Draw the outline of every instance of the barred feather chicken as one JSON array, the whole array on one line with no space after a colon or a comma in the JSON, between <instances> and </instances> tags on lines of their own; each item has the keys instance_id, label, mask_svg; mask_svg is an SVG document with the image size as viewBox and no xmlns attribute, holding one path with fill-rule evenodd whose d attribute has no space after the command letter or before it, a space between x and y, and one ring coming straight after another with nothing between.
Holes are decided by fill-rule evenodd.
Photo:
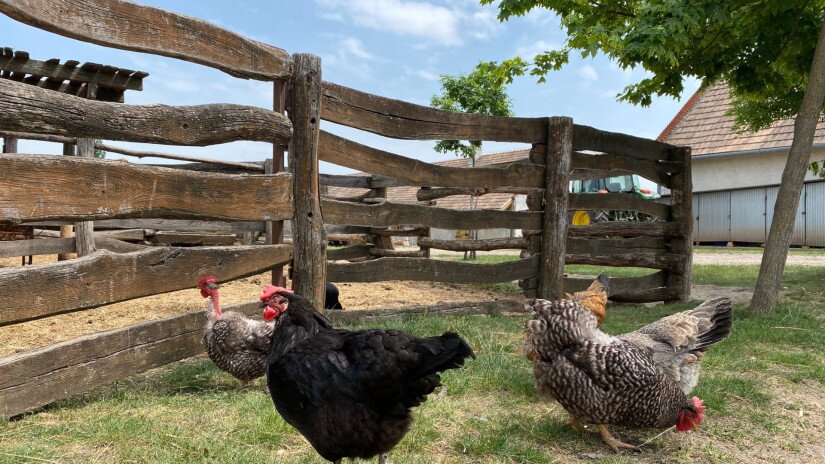
<instances>
[{"instance_id":1,"label":"barred feather chicken","mask_svg":"<svg viewBox=\"0 0 825 464\"><path fill-rule=\"evenodd\" d=\"M202 340L210 359L221 369L238 379L241 387L266 373L266 359L275 323L253 320L242 314L231 311L224 312L220 309L217 279L213 277L204 277L197 282L202 296L211 300L207 313L207 319Z\"/></svg>"},{"instance_id":2,"label":"barred feather chicken","mask_svg":"<svg viewBox=\"0 0 825 464\"><path fill-rule=\"evenodd\" d=\"M568 299L555 301L535 300L532 304L533 318L526 324L526 337L533 350L532 358L537 387L540 393L559 402L571 415L572 419L594 424L604 440L615 452L636 447L614 438L607 429L607 424L636 428L658 428L675 426L679 432L697 428L703 419L704 405L698 397L688 398L687 394L698 382L699 362L706 350L729 335L732 321L730 301L726 297L706 302L693 310L671 315L631 333L614 337L599 330L596 316L580 304Z\"/></svg>"},{"instance_id":3,"label":"barred feather chicken","mask_svg":"<svg viewBox=\"0 0 825 464\"><path fill-rule=\"evenodd\" d=\"M333 328L328 319L316 311L310 302L289 290L269 285L260 298L266 307L264 314L265 319L279 318L269 353L267 379L271 397L280 415L304 436L318 453L327 460L339 463L344 458L366 458L379 455L379 463L386 463L386 454L406 435L412 420L411 409L423 403L441 382L440 372L462 367L466 358L475 358L472 348L459 335L449 332L433 337L420 338L397 330L362 330L352 331Z\"/></svg>"}]
</instances>

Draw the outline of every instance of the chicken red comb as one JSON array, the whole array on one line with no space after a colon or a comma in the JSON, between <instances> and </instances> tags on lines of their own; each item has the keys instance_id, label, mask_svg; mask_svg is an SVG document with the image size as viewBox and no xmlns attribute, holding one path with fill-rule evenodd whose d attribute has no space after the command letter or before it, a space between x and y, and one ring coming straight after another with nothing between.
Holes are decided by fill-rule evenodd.
<instances>
[{"instance_id":1,"label":"chicken red comb","mask_svg":"<svg viewBox=\"0 0 825 464\"><path fill-rule=\"evenodd\" d=\"M283 287L279 287L274 285L268 285L263 291L262 295L260 297L260 301L265 301L271 298L274 294L278 293L283 292L291 294L294 292L293 291Z\"/></svg>"},{"instance_id":2,"label":"chicken red comb","mask_svg":"<svg viewBox=\"0 0 825 464\"><path fill-rule=\"evenodd\" d=\"M700 415L700 419L701 418L701 414L704 412L705 408L704 404L702 400L696 396L695 396L690 399L695 408L696 407L697 411Z\"/></svg>"},{"instance_id":3,"label":"chicken red comb","mask_svg":"<svg viewBox=\"0 0 825 464\"><path fill-rule=\"evenodd\" d=\"M202 287L208 283L217 283L217 278L213 276L205 276L207 277L202 277L198 282L198 287Z\"/></svg>"}]
</instances>

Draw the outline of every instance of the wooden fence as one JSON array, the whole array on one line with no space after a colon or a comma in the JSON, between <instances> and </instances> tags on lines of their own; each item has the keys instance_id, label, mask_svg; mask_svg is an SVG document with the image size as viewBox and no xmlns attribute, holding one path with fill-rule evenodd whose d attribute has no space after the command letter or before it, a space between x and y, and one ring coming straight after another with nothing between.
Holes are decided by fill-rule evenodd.
<instances>
[{"instance_id":1,"label":"wooden fence","mask_svg":"<svg viewBox=\"0 0 825 464\"><path fill-rule=\"evenodd\" d=\"M16 142L0 158L0 225L89 223L83 239L43 238L0 246L0 254L85 251L81 258L42 265L0 269L0 327L190 287L204 274L216 274L222 282L280 267L295 256L293 288L321 306L325 281L371 281L385 278L458 282L497 282L521 279L529 293L548 298L561 295L564 262L585 262L589 244L597 256L609 255L613 265L641 265L667 270L644 281L672 298L685 298L690 273L690 185L688 153L663 144L574 125L569 118L502 118L446 112L363 93L323 81L318 57L288 53L196 19L122 0L0 0L0 12L27 24L89 43L182 59L222 70L236 77L273 81L273 109L224 104L189 106L132 105L77 96L32 83L41 78L71 82L71 77L25 72L22 80L0 78L0 134L20 134L76 144L88 155L96 139L196 146L243 140L272 142L273 158L264 165L264 174L232 174L142 165L87 158L16 154ZM0 359L0 417L11 417L109 382L201 352L202 311L195 311L90 336ZM580 150L595 150L611 169L657 175L673 190L673 207L605 196L616 207L641 210L664 217L668 222L632 225L617 232L600 224L567 230L567 208L605 207L568 193L569 180L590 167ZM534 145L533 162L471 169L442 168L371 148L318 130L321 119L400 139L465 139L522 142ZM409 258L385 246L391 235L425 235L429 227L480 229L494 226L536 231L521 239L503 244L487 241L465 242L463 246L478 250L517 245L530 252L518 261L484 266L427 259L426 249L456 247L433 239L419 242L424 248ZM367 199L339 201L321 197L322 184L365 187L380 199L388 186L403 185L425 186L428 196L459 188L531 194L531 211L464 211ZM126 235L169 227L212 228L217 220L223 230L266 229L268 245L187 247L145 247L116 240ZM330 259L377 258L361 262L327 264L325 223L342 225L341 233L372 237L373 245L331 251ZM372 173L368 176L326 176L318 173L319 159ZM293 244L280 244L281 219L293 220ZM644 258L635 258L635 237L652 237ZM608 246L592 237L622 235ZM289 172L282 172L285 146L289 145ZM96 232L89 221L116 230ZM239 309L256 313L256 307L246 304ZM289 100L289 118L282 114Z\"/></svg>"}]
</instances>

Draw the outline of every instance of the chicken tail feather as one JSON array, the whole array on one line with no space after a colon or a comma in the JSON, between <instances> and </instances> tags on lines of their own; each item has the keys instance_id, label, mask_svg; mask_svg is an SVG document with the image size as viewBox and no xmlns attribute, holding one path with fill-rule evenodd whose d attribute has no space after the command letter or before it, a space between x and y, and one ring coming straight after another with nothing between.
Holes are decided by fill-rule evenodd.
<instances>
[{"instance_id":1,"label":"chicken tail feather","mask_svg":"<svg viewBox=\"0 0 825 464\"><path fill-rule=\"evenodd\" d=\"M732 305L730 299L726 298L719 298L710 301L704 304L710 306L707 310L712 311L710 319L712 325L709 329L698 336L696 346L692 351L704 352L711 346L725 339L730 333L733 320Z\"/></svg>"}]
</instances>

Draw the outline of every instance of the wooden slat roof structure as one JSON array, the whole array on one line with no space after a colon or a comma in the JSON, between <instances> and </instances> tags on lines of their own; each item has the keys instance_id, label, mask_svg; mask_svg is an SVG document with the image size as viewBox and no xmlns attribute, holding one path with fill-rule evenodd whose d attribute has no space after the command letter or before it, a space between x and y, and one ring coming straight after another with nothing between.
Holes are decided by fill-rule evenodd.
<instances>
[{"instance_id":1,"label":"wooden slat roof structure","mask_svg":"<svg viewBox=\"0 0 825 464\"><path fill-rule=\"evenodd\" d=\"M123 103L125 90L135 90L139 91L143 89L143 78L147 77L148 73L94 63L80 63L74 60L67 60L61 64L57 57L44 61L31 59L28 52L18 51L3 46L0 50L0 78L21 82L75 96L85 96L87 84L93 83L98 86L97 100Z\"/></svg>"}]
</instances>

